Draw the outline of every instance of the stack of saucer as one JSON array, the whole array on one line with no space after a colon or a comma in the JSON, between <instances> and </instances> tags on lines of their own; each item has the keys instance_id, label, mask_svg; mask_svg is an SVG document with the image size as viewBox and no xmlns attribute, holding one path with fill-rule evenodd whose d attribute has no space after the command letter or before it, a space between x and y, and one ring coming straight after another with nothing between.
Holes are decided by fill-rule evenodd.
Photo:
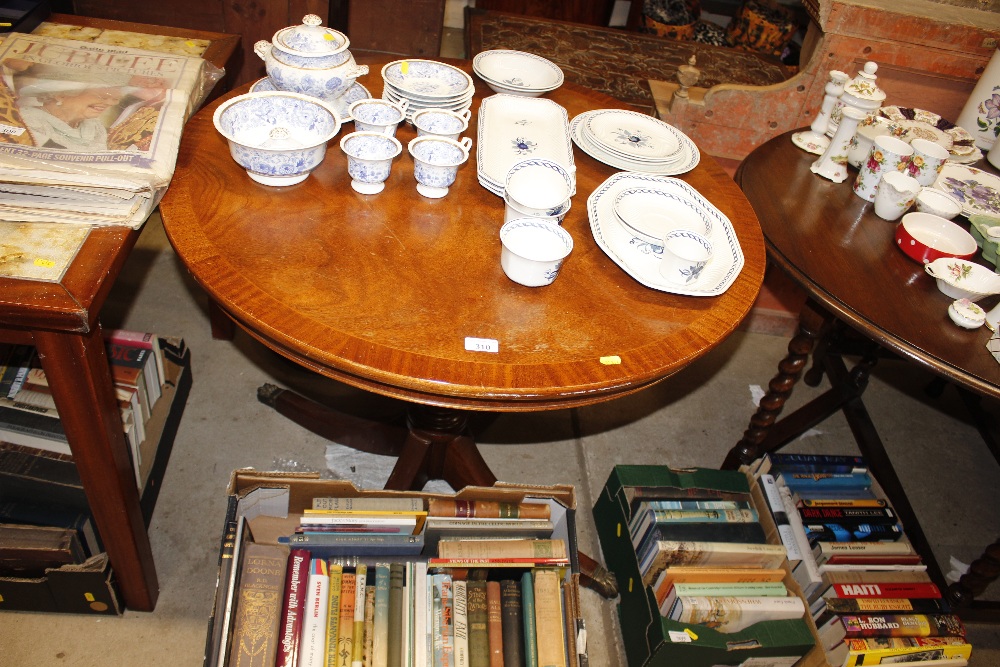
<instances>
[{"instance_id":1,"label":"stack of saucer","mask_svg":"<svg viewBox=\"0 0 1000 667\"><path fill-rule=\"evenodd\" d=\"M608 165L628 171L661 175L674 175L686 173L695 167L700 160L700 153L692 140L679 130L660 120L644 114L620 109L602 109L582 113L574 118L570 128L573 141L585 152Z\"/></svg>"},{"instance_id":2,"label":"stack of saucer","mask_svg":"<svg viewBox=\"0 0 1000 667\"><path fill-rule=\"evenodd\" d=\"M409 101L406 112L408 121L418 111L430 108L445 109L459 113L470 107L474 91L474 84L470 75L458 68L437 61L408 59L395 61L383 66L382 73L384 81L383 98L398 103L404 100Z\"/></svg>"},{"instance_id":3,"label":"stack of saucer","mask_svg":"<svg viewBox=\"0 0 1000 667\"><path fill-rule=\"evenodd\" d=\"M529 97L536 97L559 88L564 80L564 74L558 66L546 59L531 53L509 50L488 50L477 54L473 61L473 70L480 77L496 92Z\"/></svg>"}]
</instances>

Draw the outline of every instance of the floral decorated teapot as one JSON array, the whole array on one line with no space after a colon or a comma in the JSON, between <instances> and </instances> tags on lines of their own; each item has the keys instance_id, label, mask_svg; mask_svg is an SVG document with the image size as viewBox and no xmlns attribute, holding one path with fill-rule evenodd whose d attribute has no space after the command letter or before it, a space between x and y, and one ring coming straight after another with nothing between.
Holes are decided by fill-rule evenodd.
<instances>
[{"instance_id":1,"label":"floral decorated teapot","mask_svg":"<svg viewBox=\"0 0 1000 667\"><path fill-rule=\"evenodd\" d=\"M272 43L262 40L255 43L254 50L265 63L267 73L276 89L304 94L328 101L338 98L352 86L357 78L368 73L368 65L357 65L348 48L350 42L346 35L333 29L321 27L322 18L311 14L304 17L302 25L284 28L275 33Z\"/></svg>"}]
</instances>

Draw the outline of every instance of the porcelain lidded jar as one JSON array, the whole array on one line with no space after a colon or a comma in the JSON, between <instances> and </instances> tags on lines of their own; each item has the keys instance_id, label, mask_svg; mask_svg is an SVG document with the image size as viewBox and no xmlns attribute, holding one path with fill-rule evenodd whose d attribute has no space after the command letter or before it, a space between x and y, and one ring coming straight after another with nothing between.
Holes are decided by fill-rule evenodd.
<instances>
[{"instance_id":1,"label":"porcelain lidded jar","mask_svg":"<svg viewBox=\"0 0 1000 667\"><path fill-rule=\"evenodd\" d=\"M862 112L867 116L878 110L886 98L885 92L880 89L876 83L876 73L878 66L875 62L868 61L852 80L846 85L835 106L831 119L834 123L839 123L844 107L852 107ZM831 135L836 127L832 123L826 134Z\"/></svg>"},{"instance_id":2,"label":"porcelain lidded jar","mask_svg":"<svg viewBox=\"0 0 1000 667\"><path fill-rule=\"evenodd\" d=\"M278 90L309 95L329 101L338 98L352 86L358 77L368 73L368 65L357 65L348 48L350 42L344 33L321 26L322 19L318 16L311 14L305 16L301 25L284 28L274 34L272 43L262 40L255 43L254 50L264 62L268 76Z\"/></svg>"}]
</instances>

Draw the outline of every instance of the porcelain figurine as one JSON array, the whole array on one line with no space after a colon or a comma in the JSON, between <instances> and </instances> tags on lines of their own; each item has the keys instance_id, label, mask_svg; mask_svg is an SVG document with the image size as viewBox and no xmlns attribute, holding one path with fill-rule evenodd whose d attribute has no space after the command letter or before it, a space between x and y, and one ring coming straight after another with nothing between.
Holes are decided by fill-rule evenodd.
<instances>
[{"instance_id":1,"label":"porcelain figurine","mask_svg":"<svg viewBox=\"0 0 1000 667\"><path fill-rule=\"evenodd\" d=\"M829 79L824 89L824 96L819 113L810 126L809 130L798 132L792 135L792 140L795 145L808 152L821 156L829 145L830 141L826 134L831 114L835 104L843 92L849 77L846 73L833 69L829 73Z\"/></svg>"}]
</instances>

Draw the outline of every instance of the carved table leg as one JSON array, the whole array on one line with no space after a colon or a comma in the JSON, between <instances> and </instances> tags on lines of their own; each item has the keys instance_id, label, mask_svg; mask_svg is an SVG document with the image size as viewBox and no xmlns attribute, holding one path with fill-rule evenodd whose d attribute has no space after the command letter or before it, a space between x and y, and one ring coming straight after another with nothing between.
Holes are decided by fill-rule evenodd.
<instances>
[{"instance_id":1,"label":"carved table leg","mask_svg":"<svg viewBox=\"0 0 1000 667\"><path fill-rule=\"evenodd\" d=\"M760 400L757 411L751 418L749 426L743 437L728 454L722 465L722 469L736 469L742 464L748 464L763 454L759 447L782 410L802 372L817 341L828 327L831 318L808 300L800 314L800 320L797 332L788 345L788 354L778 365L778 373L769 381L768 392Z\"/></svg>"},{"instance_id":2,"label":"carved table leg","mask_svg":"<svg viewBox=\"0 0 1000 667\"><path fill-rule=\"evenodd\" d=\"M984 554L970 564L968 572L948 588L947 595L949 603L956 607L961 607L970 604L975 596L983 593L988 586L1000 576L1000 539L987 547Z\"/></svg>"}]
</instances>

